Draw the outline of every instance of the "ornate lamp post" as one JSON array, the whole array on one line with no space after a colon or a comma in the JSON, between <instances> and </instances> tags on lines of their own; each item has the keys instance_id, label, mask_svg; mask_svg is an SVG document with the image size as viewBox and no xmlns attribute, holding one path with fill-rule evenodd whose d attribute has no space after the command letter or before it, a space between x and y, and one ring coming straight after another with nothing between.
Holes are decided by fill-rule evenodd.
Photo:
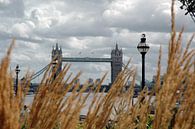
<instances>
[{"instance_id":1,"label":"ornate lamp post","mask_svg":"<svg viewBox=\"0 0 195 129\"><path fill-rule=\"evenodd\" d=\"M144 34L142 34L141 40L137 47L138 51L141 53L142 57L142 91L144 89L145 83L145 56L148 51L150 47L149 47L147 43L146 45L146 35Z\"/></svg>"},{"instance_id":2,"label":"ornate lamp post","mask_svg":"<svg viewBox=\"0 0 195 129\"><path fill-rule=\"evenodd\" d=\"M16 78L15 82L16 80L15 91L15 95L17 95L18 87L18 75L20 71L18 63L15 70L16 74Z\"/></svg>"}]
</instances>

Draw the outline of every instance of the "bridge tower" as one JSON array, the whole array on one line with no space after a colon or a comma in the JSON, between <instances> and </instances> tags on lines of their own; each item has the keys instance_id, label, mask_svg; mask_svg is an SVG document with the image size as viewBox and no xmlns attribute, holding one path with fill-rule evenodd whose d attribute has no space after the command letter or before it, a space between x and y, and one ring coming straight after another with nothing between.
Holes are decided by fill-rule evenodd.
<instances>
[{"instance_id":1,"label":"bridge tower","mask_svg":"<svg viewBox=\"0 0 195 129\"><path fill-rule=\"evenodd\" d=\"M58 67L56 72L56 76L61 72L62 68L62 48L60 47L58 47L58 43L57 42L55 48L53 45L52 54L52 58L51 56L52 61L55 61L56 63L56 67Z\"/></svg>"},{"instance_id":2,"label":"bridge tower","mask_svg":"<svg viewBox=\"0 0 195 129\"><path fill-rule=\"evenodd\" d=\"M123 58L123 53L121 48L119 51L118 44L116 44L115 50L114 48L111 52L111 61L112 59L111 66L111 82L113 83L115 80L117 76L122 70Z\"/></svg>"}]
</instances>

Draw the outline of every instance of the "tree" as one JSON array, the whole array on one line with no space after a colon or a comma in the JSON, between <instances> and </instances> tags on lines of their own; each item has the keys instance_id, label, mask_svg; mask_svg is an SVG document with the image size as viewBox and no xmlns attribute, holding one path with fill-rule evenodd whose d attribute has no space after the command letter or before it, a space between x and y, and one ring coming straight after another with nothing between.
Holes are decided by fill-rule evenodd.
<instances>
[{"instance_id":1,"label":"tree","mask_svg":"<svg viewBox=\"0 0 195 129\"><path fill-rule=\"evenodd\" d=\"M182 4L183 5L179 8L183 9L187 10L186 11L185 15L189 14L195 23L195 0L179 0Z\"/></svg>"}]
</instances>

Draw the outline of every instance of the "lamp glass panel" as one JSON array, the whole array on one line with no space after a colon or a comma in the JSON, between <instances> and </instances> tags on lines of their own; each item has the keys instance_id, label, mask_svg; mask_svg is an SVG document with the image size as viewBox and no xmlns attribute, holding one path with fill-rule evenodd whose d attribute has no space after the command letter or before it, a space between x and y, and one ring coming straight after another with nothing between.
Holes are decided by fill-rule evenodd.
<instances>
[{"instance_id":1,"label":"lamp glass panel","mask_svg":"<svg viewBox=\"0 0 195 129\"><path fill-rule=\"evenodd\" d=\"M143 48L142 47L138 47L138 51L141 52L143 52Z\"/></svg>"},{"instance_id":2,"label":"lamp glass panel","mask_svg":"<svg viewBox=\"0 0 195 129\"><path fill-rule=\"evenodd\" d=\"M139 43L137 47L137 48L140 53L142 52L146 53L147 51L148 53L149 47L146 43Z\"/></svg>"},{"instance_id":3,"label":"lamp glass panel","mask_svg":"<svg viewBox=\"0 0 195 129\"><path fill-rule=\"evenodd\" d=\"M148 52L149 48L149 46L145 48L145 51Z\"/></svg>"}]
</instances>

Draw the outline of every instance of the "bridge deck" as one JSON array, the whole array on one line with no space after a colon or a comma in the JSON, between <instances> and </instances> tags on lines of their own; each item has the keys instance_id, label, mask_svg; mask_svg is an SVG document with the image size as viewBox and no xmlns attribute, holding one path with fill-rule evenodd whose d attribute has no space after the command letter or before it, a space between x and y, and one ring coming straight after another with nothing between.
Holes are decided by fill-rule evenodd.
<instances>
[{"instance_id":1,"label":"bridge deck","mask_svg":"<svg viewBox=\"0 0 195 129\"><path fill-rule=\"evenodd\" d=\"M87 57L81 58L75 57L77 58L71 58L63 57L62 60L64 62L112 62L112 59L110 58L93 58Z\"/></svg>"}]
</instances>

